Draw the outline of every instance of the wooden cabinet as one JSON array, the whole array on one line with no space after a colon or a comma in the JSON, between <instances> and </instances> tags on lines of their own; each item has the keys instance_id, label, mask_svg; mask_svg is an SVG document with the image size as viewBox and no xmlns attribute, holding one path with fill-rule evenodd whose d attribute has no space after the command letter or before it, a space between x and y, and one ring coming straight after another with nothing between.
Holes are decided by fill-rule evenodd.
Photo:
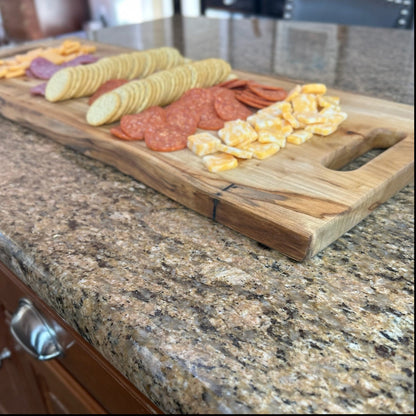
<instances>
[{"instance_id":1,"label":"wooden cabinet","mask_svg":"<svg viewBox=\"0 0 416 416\"><path fill-rule=\"evenodd\" d=\"M61 319L25 285L0 262L0 355L10 355L1 361L0 374L0 413L16 413L67 414L75 413L92 414L114 413L157 414L163 413L153 403L142 394L120 373ZM28 299L51 327L57 330L59 338L65 350L63 355L53 359L44 361L37 360L24 350L11 334L10 322L21 298Z\"/></svg>"}]
</instances>

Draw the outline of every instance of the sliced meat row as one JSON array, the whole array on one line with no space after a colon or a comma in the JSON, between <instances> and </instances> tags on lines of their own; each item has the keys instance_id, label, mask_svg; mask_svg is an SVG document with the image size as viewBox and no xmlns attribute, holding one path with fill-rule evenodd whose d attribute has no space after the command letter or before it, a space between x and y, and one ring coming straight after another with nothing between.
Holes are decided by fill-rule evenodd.
<instances>
[{"instance_id":1,"label":"sliced meat row","mask_svg":"<svg viewBox=\"0 0 416 416\"><path fill-rule=\"evenodd\" d=\"M146 145L153 150L166 152L184 149L187 145L187 138L196 132L198 128L206 130L220 130L226 121L241 119L245 120L253 112L237 100L233 92L225 88L219 87L210 88L194 88L188 91L178 100L164 108L158 106L152 107L138 114L126 115L121 118L119 127L115 127L111 132L118 138L124 140L145 140Z\"/></svg>"}]
</instances>

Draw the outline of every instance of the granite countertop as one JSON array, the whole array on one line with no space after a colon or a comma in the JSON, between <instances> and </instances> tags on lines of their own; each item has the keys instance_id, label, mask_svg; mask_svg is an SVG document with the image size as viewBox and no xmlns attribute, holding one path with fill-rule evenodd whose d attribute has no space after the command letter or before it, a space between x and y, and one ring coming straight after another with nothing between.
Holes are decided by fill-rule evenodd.
<instances>
[{"instance_id":1,"label":"granite countertop","mask_svg":"<svg viewBox=\"0 0 416 416\"><path fill-rule=\"evenodd\" d=\"M413 226L414 186L408 185L314 258L298 263L182 206L136 180L0 116L0 260L166 413L412 413L414 409L414 322L413 317L414 233ZM413 35L407 31L341 27L330 25L305 26L301 30L310 32L310 40L336 31L337 55L327 49L316 69L325 61L329 66L319 75L328 85L413 105ZM113 41L134 47L138 38L144 47L182 42L182 52L198 57L186 41L196 42L199 32L191 39L183 28L181 37L174 18L113 30ZM266 73L268 64L257 55L244 65L229 39L226 54L233 50L234 67ZM310 76L311 60L305 60L293 59L292 77ZM259 33L266 34L265 26L274 26L275 44L287 35L271 19L257 21ZM227 26L226 22L206 19L184 19L192 26L201 20L201 34L210 25ZM232 39L252 21L233 22ZM302 51L303 37L292 32L294 50ZM268 73L285 75L282 60ZM96 39L104 42L111 29L105 29ZM344 74L343 62L351 66Z\"/></svg>"}]
</instances>

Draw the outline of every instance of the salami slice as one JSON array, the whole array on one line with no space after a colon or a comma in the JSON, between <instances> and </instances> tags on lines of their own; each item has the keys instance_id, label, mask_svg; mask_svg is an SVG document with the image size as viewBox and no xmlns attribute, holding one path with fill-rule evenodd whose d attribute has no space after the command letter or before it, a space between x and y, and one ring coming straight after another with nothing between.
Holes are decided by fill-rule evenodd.
<instances>
[{"instance_id":1,"label":"salami slice","mask_svg":"<svg viewBox=\"0 0 416 416\"><path fill-rule=\"evenodd\" d=\"M189 108L184 102L179 100L169 105L165 110L166 114L166 118L168 125L179 128L185 132L190 135L195 133L201 116L200 112L193 107Z\"/></svg>"},{"instance_id":2,"label":"salami slice","mask_svg":"<svg viewBox=\"0 0 416 416\"><path fill-rule=\"evenodd\" d=\"M84 54L71 59L71 60L60 65L61 68L71 66L83 65L93 63L99 60L99 57L95 56L91 54Z\"/></svg>"},{"instance_id":3,"label":"salami slice","mask_svg":"<svg viewBox=\"0 0 416 416\"><path fill-rule=\"evenodd\" d=\"M224 88L220 91L216 92L215 97L214 106L217 113L220 118L225 121L237 120L238 119L244 120L253 113L243 104L236 99L233 91Z\"/></svg>"},{"instance_id":4,"label":"salami slice","mask_svg":"<svg viewBox=\"0 0 416 416\"><path fill-rule=\"evenodd\" d=\"M27 68L25 71L25 75L30 78L36 78L35 76L30 69L31 68Z\"/></svg>"},{"instance_id":5,"label":"salami slice","mask_svg":"<svg viewBox=\"0 0 416 416\"><path fill-rule=\"evenodd\" d=\"M39 84L35 86L30 89L30 93L33 95L39 95L44 96L45 94L46 87L47 83L45 82L40 84Z\"/></svg>"},{"instance_id":6,"label":"salami slice","mask_svg":"<svg viewBox=\"0 0 416 416\"><path fill-rule=\"evenodd\" d=\"M123 132L127 135L137 140L142 140L145 138L145 134L146 130L163 128L167 125L165 112L163 108L158 106L154 106L147 109L140 113L136 114L126 115L122 116L120 122L120 126Z\"/></svg>"},{"instance_id":7,"label":"salami slice","mask_svg":"<svg viewBox=\"0 0 416 416\"><path fill-rule=\"evenodd\" d=\"M110 133L116 137L123 140L130 141L135 140L137 140L133 138L124 133L121 128L120 125L116 125L118 126L115 126L110 129Z\"/></svg>"},{"instance_id":8,"label":"salami slice","mask_svg":"<svg viewBox=\"0 0 416 416\"><path fill-rule=\"evenodd\" d=\"M90 105L97 99L102 95L117 88L122 85L128 82L126 79L111 79L102 84L90 98L89 97L88 104Z\"/></svg>"},{"instance_id":9,"label":"salami slice","mask_svg":"<svg viewBox=\"0 0 416 416\"><path fill-rule=\"evenodd\" d=\"M145 131L145 142L147 147L152 150L157 151L164 152L168 152L175 151L183 149L187 147L187 142L188 134L182 130L172 126L167 126L157 129L149 129Z\"/></svg>"},{"instance_id":10,"label":"salami slice","mask_svg":"<svg viewBox=\"0 0 416 416\"><path fill-rule=\"evenodd\" d=\"M85 54L74 58L71 60L60 65L55 64L47 59L43 57L37 57L32 60L27 72L35 78L47 80L51 78L54 73L61 69L65 67L81 65L88 64L96 62L99 58L93 55L89 54Z\"/></svg>"},{"instance_id":11,"label":"salami slice","mask_svg":"<svg viewBox=\"0 0 416 416\"><path fill-rule=\"evenodd\" d=\"M35 57L31 62L29 69L32 74L37 78L47 80L56 72L62 67L55 64L43 57Z\"/></svg>"}]
</instances>

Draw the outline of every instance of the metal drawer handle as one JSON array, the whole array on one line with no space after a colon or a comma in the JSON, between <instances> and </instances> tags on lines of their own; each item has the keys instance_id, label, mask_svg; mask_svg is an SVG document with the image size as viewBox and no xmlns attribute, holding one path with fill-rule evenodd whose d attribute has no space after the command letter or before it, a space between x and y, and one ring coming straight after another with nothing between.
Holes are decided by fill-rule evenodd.
<instances>
[{"instance_id":1,"label":"metal drawer handle","mask_svg":"<svg viewBox=\"0 0 416 416\"><path fill-rule=\"evenodd\" d=\"M23 298L19 300L18 307L12 318L10 326L11 332L15 339L22 347L26 351L31 355L39 360L48 360L57 357L63 353L63 349L59 343L54 329L49 326L45 319L35 307L28 299Z\"/></svg>"},{"instance_id":2,"label":"metal drawer handle","mask_svg":"<svg viewBox=\"0 0 416 416\"><path fill-rule=\"evenodd\" d=\"M10 357L11 355L11 353L9 349L5 347L0 353L0 369L2 365L2 361Z\"/></svg>"}]
</instances>

